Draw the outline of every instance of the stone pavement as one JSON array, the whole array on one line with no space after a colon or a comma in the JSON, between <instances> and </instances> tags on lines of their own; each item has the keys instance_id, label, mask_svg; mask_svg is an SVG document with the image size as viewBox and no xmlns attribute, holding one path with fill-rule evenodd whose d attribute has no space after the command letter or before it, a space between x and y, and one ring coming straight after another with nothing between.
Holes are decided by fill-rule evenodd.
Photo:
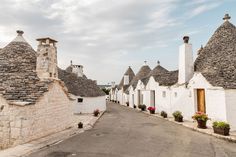
<instances>
[{"instance_id":1,"label":"stone pavement","mask_svg":"<svg viewBox=\"0 0 236 157\"><path fill-rule=\"evenodd\" d=\"M230 131L230 136L225 136L217 134L214 133L212 126L211 127L212 121L210 120L208 120L207 125L207 129L201 129L197 127L197 123L196 121L192 121L184 120L184 122L176 122L173 117L164 118L157 113L153 114L151 114L147 111L142 111L143 113L153 116L161 118L183 126L199 132L213 136L217 138L223 139L228 141L235 142L236 144L236 131ZM121 105L122 106L126 107L127 106ZM135 109L138 110L140 109Z\"/></svg>"},{"instance_id":2,"label":"stone pavement","mask_svg":"<svg viewBox=\"0 0 236 157\"><path fill-rule=\"evenodd\" d=\"M80 114L74 115L74 123L73 127L67 129L57 133L32 141L28 143L22 144L8 149L2 150L0 152L0 157L22 157L44 148L57 144L68 138L85 131L91 129L98 119L102 116L104 112L102 112L98 117L94 117L93 114ZM84 128L82 129L78 129L77 123L82 122L84 126Z\"/></svg>"},{"instance_id":3,"label":"stone pavement","mask_svg":"<svg viewBox=\"0 0 236 157\"><path fill-rule=\"evenodd\" d=\"M108 103L106 112L93 128L81 134L76 135L56 145L40 150L29 155L28 157L236 157L236 143L230 142L197 132L162 118L156 117L149 114L145 114L140 111L125 107L112 103Z\"/></svg>"}]
</instances>

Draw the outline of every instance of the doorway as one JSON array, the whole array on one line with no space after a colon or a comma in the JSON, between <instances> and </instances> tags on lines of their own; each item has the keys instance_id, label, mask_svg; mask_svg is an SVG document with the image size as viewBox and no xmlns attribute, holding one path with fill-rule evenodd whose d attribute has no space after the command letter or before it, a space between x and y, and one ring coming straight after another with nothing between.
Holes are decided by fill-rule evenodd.
<instances>
[{"instance_id":1,"label":"doorway","mask_svg":"<svg viewBox=\"0 0 236 157\"><path fill-rule=\"evenodd\" d=\"M197 89L197 111L200 112L206 113L205 98L205 90L203 89Z\"/></svg>"},{"instance_id":2,"label":"doorway","mask_svg":"<svg viewBox=\"0 0 236 157\"><path fill-rule=\"evenodd\" d=\"M150 106L155 107L155 90L151 90L150 93Z\"/></svg>"}]
</instances>

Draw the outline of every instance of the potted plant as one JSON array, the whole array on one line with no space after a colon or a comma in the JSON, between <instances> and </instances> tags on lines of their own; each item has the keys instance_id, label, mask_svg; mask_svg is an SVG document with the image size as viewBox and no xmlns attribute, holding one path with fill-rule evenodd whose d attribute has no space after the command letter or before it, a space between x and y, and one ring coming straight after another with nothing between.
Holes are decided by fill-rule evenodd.
<instances>
[{"instance_id":1,"label":"potted plant","mask_svg":"<svg viewBox=\"0 0 236 157\"><path fill-rule=\"evenodd\" d=\"M227 123L222 121L216 121L214 122L213 123L213 127L214 133L222 135L227 136L229 135L230 127L231 126Z\"/></svg>"},{"instance_id":2,"label":"potted plant","mask_svg":"<svg viewBox=\"0 0 236 157\"><path fill-rule=\"evenodd\" d=\"M167 113L165 111L161 111L161 115L163 118L167 118Z\"/></svg>"},{"instance_id":3,"label":"potted plant","mask_svg":"<svg viewBox=\"0 0 236 157\"><path fill-rule=\"evenodd\" d=\"M133 108L136 108L136 105L134 104Z\"/></svg>"},{"instance_id":4,"label":"potted plant","mask_svg":"<svg viewBox=\"0 0 236 157\"><path fill-rule=\"evenodd\" d=\"M126 105L129 106L129 102L126 102Z\"/></svg>"},{"instance_id":5,"label":"potted plant","mask_svg":"<svg viewBox=\"0 0 236 157\"><path fill-rule=\"evenodd\" d=\"M198 125L197 127L202 129L206 129L208 127L206 125L208 119L209 121L208 115L202 112L196 112L194 116L192 118L197 121Z\"/></svg>"},{"instance_id":6,"label":"potted plant","mask_svg":"<svg viewBox=\"0 0 236 157\"><path fill-rule=\"evenodd\" d=\"M100 113L100 112L97 108L96 111L95 109L93 113L96 118Z\"/></svg>"},{"instance_id":7,"label":"potted plant","mask_svg":"<svg viewBox=\"0 0 236 157\"><path fill-rule=\"evenodd\" d=\"M83 123L81 122L78 123L78 128L83 128Z\"/></svg>"},{"instance_id":8,"label":"potted plant","mask_svg":"<svg viewBox=\"0 0 236 157\"><path fill-rule=\"evenodd\" d=\"M142 104L144 105L138 105L138 108L142 110L143 111L147 110L146 109L146 105Z\"/></svg>"},{"instance_id":9,"label":"potted plant","mask_svg":"<svg viewBox=\"0 0 236 157\"><path fill-rule=\"evenodd\" d=\"M181 112L180 111L176 111L172 114L174 117L175 121L179 122L183 122L183 117Z\"/></svg>"},{"instance_id":10,"label":"potted plant","mask_svg":"<svg viewBox=\"0 0 236 157\"><path fill-rule=\"evenodd\" d=\"M150 113L151 114L155 114L155 110L156 108L151 106L149 107L148 108L148 109Z\"/></svg>"}]
</instances>

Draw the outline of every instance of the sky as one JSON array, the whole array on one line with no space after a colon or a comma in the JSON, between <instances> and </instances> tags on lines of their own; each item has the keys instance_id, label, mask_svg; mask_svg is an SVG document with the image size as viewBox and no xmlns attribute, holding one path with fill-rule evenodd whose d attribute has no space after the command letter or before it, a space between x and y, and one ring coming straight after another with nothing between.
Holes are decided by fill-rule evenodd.
<instances>
[{"instance_id":1,"label":"sky","mask_svg":"<svg viewBox=\"0 0 236 157\"><path fill-rule=\"evenodd\" d=\"M84 74L93 80L97 80L98 84L107 84L114 81L118 84L127 68L130 65L136 74L145 61L151 68L155 68L159 59L161 65L169 70L176 70L178 67L178 48L183 43L182 37L186 35L190 36L190 42L193 46L194 56L196 58L197 51L201 45L205 45L216 29L223 23L222 19L225 13L231 14L231 23L236 24L236 0L0 0L0 48L2 48L14 39L16 35L16 30L24 30L24 37L32 47L36 50L37 46L36 38L45 37L50 37L58 41L57 45L58 55L58 67L65 68L69 66L72 59L74 64L84 65Z\"/></svg>"}]
</instances>

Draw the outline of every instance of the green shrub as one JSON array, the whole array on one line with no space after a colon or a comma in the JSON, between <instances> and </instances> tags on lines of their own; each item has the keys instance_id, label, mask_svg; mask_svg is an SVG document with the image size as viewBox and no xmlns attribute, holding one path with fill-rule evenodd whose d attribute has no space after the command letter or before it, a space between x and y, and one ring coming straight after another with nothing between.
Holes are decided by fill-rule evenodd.
<instances>
[{"instance_id":1,"label":"green shrub","mask_svg":"<svg viewBox=\"0 0 236 157\"><path fill-rule=\"evenodd\" d=\"M176 118L183 118L182 114L183 113L179 111L175 111L172 115Z\"/></svg>"},{"instance_id":2,"label":"green shrub","mask_svg":"<svg viewBox=\"0 0 236 157\"><path fill-rule=\"evenodd\" d=\"M213 123L213 127L224 129L224 128L228 128L229 130L230 126L228 123L221 121L216 121L214 122Z\"/></svg>"}]
</instances>

